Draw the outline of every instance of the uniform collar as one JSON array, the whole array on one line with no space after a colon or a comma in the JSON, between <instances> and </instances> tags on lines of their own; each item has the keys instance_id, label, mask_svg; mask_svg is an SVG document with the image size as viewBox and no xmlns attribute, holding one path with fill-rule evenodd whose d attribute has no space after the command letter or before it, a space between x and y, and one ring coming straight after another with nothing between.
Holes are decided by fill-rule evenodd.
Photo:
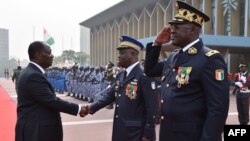
<instances>
[{"instance_id":1,"label":"uniform collar","mask_svg":"<svg viewBox=\"0 0 250 141\"><path fill-rule=\"evenodd\" d=\"M137 62L131 65L127 68L125 70L127 73L127 77L129 75L132 70L139 62Z\"/></svg>"},{"instance_id":2,"label":"uniform collar","mask_svg":"<svg viewBox=\"0 0 250 141\"><path fill-rule=\"evenodd\" d=\"M182 49L183 53L184 52L190 48L191 47L198 42L199 42L199 38L194 41L190 43L186 46L183 48Z\"/></svg>"}]
</instances>

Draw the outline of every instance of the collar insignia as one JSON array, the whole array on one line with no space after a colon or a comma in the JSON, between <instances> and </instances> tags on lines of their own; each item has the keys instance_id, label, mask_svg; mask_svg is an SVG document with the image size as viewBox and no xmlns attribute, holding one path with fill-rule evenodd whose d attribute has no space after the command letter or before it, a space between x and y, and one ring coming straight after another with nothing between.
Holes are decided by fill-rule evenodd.
<instances>
[{"instance_id":1,"label":"collar insignia","mask_svg":"<svg viewBox=\"0 0 250 141\"><path fill-rule=\"evenodd\" d=\"M189 55L193 55L197 54L197 49L194 47L192 47L188 49L188 53Z\"/></svg>"}]
</instances>

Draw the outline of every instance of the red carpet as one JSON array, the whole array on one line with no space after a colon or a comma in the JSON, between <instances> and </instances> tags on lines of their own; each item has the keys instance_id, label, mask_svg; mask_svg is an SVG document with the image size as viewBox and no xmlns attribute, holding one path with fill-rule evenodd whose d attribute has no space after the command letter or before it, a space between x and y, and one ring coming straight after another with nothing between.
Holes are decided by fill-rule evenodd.
<instances>
[{"instance_id":1,"label":"red carpet","mask_svg":"<svg viewBox=\"0 0 250 141\"><path fill-rule=\"evenodd\" d=\"M0 141L14 141L15 136L15 132L16 114L16 106L15 102L11 99L5 90L0 85Z\"/></svg>"}]
</instances>

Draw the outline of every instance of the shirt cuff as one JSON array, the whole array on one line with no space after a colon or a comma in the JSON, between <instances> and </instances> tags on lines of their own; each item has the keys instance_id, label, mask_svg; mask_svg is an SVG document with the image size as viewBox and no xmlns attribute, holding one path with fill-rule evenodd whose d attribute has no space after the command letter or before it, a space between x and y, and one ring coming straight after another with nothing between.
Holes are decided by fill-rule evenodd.
<instances>
[{"instance_id":1,"label":"shirt cuff","mask_svg":"<svg viewBox=\"0 0 250 141\"><path fill-rule=\"evenodd\" d=\"M81 116L79 115L81 110L81 105L80 104L78 105L79 107L78 111L77 116Z\"/></svg>"}]
</instances>

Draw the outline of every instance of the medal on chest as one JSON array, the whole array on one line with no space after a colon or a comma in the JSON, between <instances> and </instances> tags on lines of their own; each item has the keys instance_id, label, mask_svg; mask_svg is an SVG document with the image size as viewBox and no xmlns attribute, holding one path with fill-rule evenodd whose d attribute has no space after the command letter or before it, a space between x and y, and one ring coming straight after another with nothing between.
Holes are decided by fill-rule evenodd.
<instances>
[{"instance_id":1,"label":"medal on chest","mask_svg":"<svg viewBox=\"0 0 250 141\"><path fill-rule=\"evenodd\" d=\"M179 67L177 73L178 73L176 77L177 82L178 80L177 87L180 88L181 88L182 85L185 85L189 83L189 76L192 70L192 67Z\"/></svg>"},{"instance_id":2,"label":"medal on chest","mask_svg":"<svg viewBox=\"0 0 250 141\"><path fill-rule=\"evenodd\" d=\"M129 97L128 98L132 99L131 100L136 98L137 94L138 84L138 80L134 79L133 81L128 84L127 85L125 91L125 95Z\"/></svg>"}]
</instances>

